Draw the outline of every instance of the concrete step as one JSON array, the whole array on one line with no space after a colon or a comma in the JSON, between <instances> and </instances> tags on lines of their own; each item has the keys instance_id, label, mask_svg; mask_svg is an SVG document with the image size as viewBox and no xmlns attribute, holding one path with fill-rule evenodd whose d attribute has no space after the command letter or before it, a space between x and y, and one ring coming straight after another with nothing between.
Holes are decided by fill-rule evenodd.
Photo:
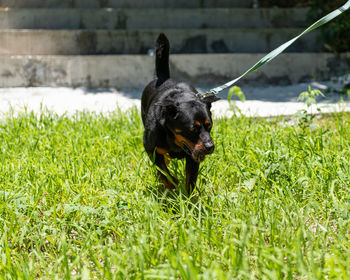
<instances>
[{"instance_id":1,"label":"concrete step","mask_svg":"<svg viewBox=\"0 0 350 280\"><path fill-rule=\"evenodd\" d=\"M142 88L154 77L154 57L142 55L110 55L108 56L0 56L0 87L58 86L73 87L105 88L114 87L118 89L127 88ZM271 62L240 81L239 86L246 83L255 84L278 84L283 85L309 81L313 78L327 79L343 71L349 71L349 65L345 60L350 58L350 54L338 56L337 57L329 53L287 53L281 55ZM199 54L195 55L172 55L170 59L171 75L174 79L185 81L195 85L208 86L219 85L240 75L259 60L264 54Z\"/></svg>"},{"instance_id":2,"label":"concrete step","mask_svg":"<svg viewBox=\"0 0 350 280\"><path fill-rule=\"evenodd\" d=\"M211 9L12 9L5 11L0 11L0 29L106 29L110 30L117 29L126 29L130 30L145 29L155 29L159 28L168 29L232 28L291 28L304 27L307 23L307 15L308 9L259 9L229 8L215 8Z\"/></svg>"},{"instance_id":3,"label":"concrete step","mask_svg":"<svg viewBox=\"0 0 350 280\"><path fill-rule=\"evenodd\" d=\"M226 7L230 8L235 7L251 7L252 1L248 0L175 0L177 1L171 0L0 0L0 7L5 8L213 8Z\"/></svg>"},{"instance_id":4,"label":"concrete step","mask_svg":"<svg viewBox=\"0 0 350 280\"><path fill-rule=\"evenodd\" d=\"M170 30L145 30L139 31L115 30L0 30L0 55L76 55L99 54L146 54L150 48L152 50L155 44L155 40L160 32L165 32L171 43L171 53L266 53L300 33L302 29L210 29L176 30L168 29ZM314 31L301 38L291 47L286 51L291 52L310 52L321 50L321 45L318 41L318 32Z\"/></svg>"}]
</instances>

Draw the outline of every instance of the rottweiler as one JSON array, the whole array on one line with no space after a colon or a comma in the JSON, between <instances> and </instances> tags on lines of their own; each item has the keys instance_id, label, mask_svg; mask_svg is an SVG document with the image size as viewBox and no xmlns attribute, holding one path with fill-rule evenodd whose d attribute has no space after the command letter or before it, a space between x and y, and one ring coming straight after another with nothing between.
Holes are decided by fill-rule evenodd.
<instances>
[{"instance_id":1,"label":"rottweiler","mask_svg":"<svg viewBox=\"0 0 350 280\"><path fill-rule=\"evenodd\" d=\"M158 172L161 180L167 189L174 189L178 184L178 180L171 175L167 167L170 158L182 159L186 158L186 189L187 193L191 193L195 186L198 174L199 164L204 160L206 155L213 153L215 146L210 134L212 127L211 103L220 99L214 95L210 95L206 97L202 97L194 87L185 83L175 81L170 78L169 59L170 45L166 36L162 32L156 41L155 56L156 78L147 85L143 91L141 103L141 111L143 123L145 128L143 140L144 147L149 156L159 168Z\"/></svg>"}]
</instances>

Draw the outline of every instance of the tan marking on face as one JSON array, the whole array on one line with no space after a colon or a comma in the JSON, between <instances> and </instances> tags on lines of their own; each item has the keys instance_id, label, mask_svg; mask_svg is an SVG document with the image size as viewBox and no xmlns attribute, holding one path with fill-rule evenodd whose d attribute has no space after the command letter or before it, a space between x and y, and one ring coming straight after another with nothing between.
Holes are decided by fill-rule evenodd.
<instances>
[{"instance_id":1,"label":"tan marking on face","mask_svg":"<svg viewBox=\"0 0 350 280\"><path fill-rule=\"evenodd\" d=\"M205 157L206 153L205 152L205 147L203 142L202 141L198 141L195 145L192 156L195 161L199 163L203 161Z\"/></svg>"},{"instance_id":2,"label":"tan marking on face","mask_svg":"<svg viewBox=\"0 0 350 280\"><path fill-rule=\"evenodd\" d=\"M199 121L196 121L195 120L194 125L199 126L201 125Z\"/></svg>"},{"instance_id":3,"label":"tan marking on face","mask_svg":"<svg viewBox=\"0 0 350 280\"><path fill-rule=\"evenodd\" d=\"M177 129L174 131L178 134L182 132L182 130L181 129Z\"/></svg>"},{"instance_id":4,"label":"tan marking on face","mask_svg":"<svg viewBox=\"0 0 350 280\"><path fill-rule=\"evenodd\" d=\"M206 125L210 125L210 121L209 120L205 120L204 124Z\"/></svg>"},{"instance_id":5,"label":"tan marking on face","mask_svg":"<svg viewBox=\"0 0 350 280\"><path fill-rule=\"evenodd\" d=\"M199 151L205 150L205 149L204 145L202 141L198 141L195 145L194 150Z\"/></svg>"},{"instance_id":6,"label":"tan marking on face","mask_svg":"<svg viewBox=\"0 0 350 280\"><path fill-rule=\"evenodd\" d=\"M174 134L175 140L175 144L181 148L182 148L182 142L183 142L189 147L192 149L193 149L195 145L190 141L181 135L179 134Z\"/></svg>"}]
</instances>

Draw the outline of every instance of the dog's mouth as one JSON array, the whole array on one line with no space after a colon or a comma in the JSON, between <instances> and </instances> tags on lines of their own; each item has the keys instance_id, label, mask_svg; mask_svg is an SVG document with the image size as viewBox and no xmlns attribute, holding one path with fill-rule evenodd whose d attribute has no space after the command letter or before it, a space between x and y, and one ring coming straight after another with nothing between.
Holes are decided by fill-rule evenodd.
<instances>
[{"instance_id":1,"label":"dog's mouth","mask_svg":"<svg viewBox=\"0 0 350 280\"><path fill-rule=\"evenodd\" d=\"M205 158L205 155L201 154L199 156L198 154L197 161L198 162L203 162Z\"/></svg>"},{"instance_id":2,"label":"dog's mouth","mask_svg":"<svg viewBox=\"0 0 350 280\"><path fill-rule=\"evenodd\" d=\"M187 154L191 156L192 156L193 150L183 141L181 142L182 148L185 152Z\"/></svg>"},{"instance_id":3,"label":"dog's mouth","mask_svg":"<svg viewBox=\"0 0 350 280\"><path fill-rule=\"evenodd\" d=\"M199 163L203 162L205 158L205 154L199 153L199 152L192 149L183 141L181 143L183 151L188 155L192 157L194 161L198 162Z\"/></svg>"}]
</instances>

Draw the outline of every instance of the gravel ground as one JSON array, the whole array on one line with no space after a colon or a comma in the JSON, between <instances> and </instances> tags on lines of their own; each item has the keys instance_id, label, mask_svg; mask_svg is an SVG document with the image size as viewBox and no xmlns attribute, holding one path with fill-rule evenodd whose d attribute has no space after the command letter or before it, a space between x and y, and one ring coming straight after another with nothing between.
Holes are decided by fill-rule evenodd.
<instances>
[{"instance_id":1,"label":"gravel ground","mask_svg":"<svg viewBox=\"0 0 350 280\"><path fill-rule=\"evenodd\" d=\"M135 106L140 109L140 98L142 89L126 90L105 89L99 90L92 90L81 88L4 88L0 89L0 112L5 114L12 110L16 113L26 111L40 112L41 108L46 108L60 114L73 114L77 111L93 111L99 113L104 113L115 110L118 106L123 111L127 110ZM323 83L301 84L285 86L267 86L261 87L243 86L242 89L246 96L246 102L235 101L235 104L244 115L249 116L264 116L291 115L302 109L308 109L309 112L316 112L316 106L308 108L302 102L297 102L297 98L301 92L307 90L309 85L313 88L317 88L325 92L329 89L333 90L342 87L341 83L329 82ZM325 98L318 98L318 107L324 112L333 112L343 110L350 111L350 106L345 95L341 95L333 92L328 92ZM212 110L214 117L228 116L232 116L233 112L230 108L230 104L226 100L225 93L220 95L224 99L215 103ZM205 91L200 87L198 87L200 91ZM340 100L344 98L344 103Z\"/></svg>"}]
</instances>

